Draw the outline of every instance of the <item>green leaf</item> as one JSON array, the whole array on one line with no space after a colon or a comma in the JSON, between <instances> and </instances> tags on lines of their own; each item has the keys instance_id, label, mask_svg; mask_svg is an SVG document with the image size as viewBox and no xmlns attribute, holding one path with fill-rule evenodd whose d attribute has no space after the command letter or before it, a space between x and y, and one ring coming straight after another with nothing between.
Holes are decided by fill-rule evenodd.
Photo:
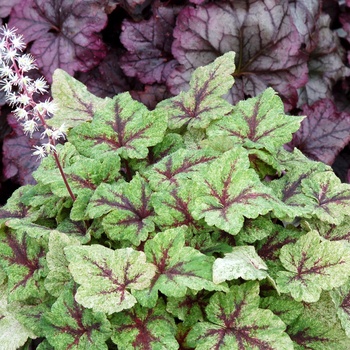
<instances>
[{"instance_id":1,"label":"green leaf","mask_svg":"<svg viewBox=\"0 0 350 350\"><path fill-rule=\"evenodd\" d=\"M275 199L271 191L261 183L258 176L253 169L249 168L249 161L247 153L243 148L238 147L224 153L209 165L200 173L193 176L194 195L197 196L190 209L192 214L195 219L199 219L204 218L208 225L215 226L234 235L240 231L243 225L244 217L249 218L254 218L265 214L274 209L278 209L279 201Z\"/></svg>"},{"instance_id":2,"label":"green leaf","mask_svg":"<svg viewBox=\"0 0 350 350\"><path fill-rule=\"evenodd\" d=\"M40 298L45 295L44 282L44 278L47 274L47 270L44 258L46 253L46 244L41 240L31 238L23 232L15 232L6 228L0 231L0 265L4 270L8 277L8 297L9 301L24 300L28 298Z\"/></svg>"},{"instance_id":3,"label":"green leaf","mask_svg":"<svg viewBox=\"0 0 350 350\"><path fill-rule=\"evenodd\" d=\"M64 250L69 263L69 269L75 281L81 285L78 289L77 293L75 297L77 302L88 308L109 314L130 308L136 303L136 299L128 292L128 289L142 290L149 286L154 275L156 269L154 265L146 262L146 257L143 252L139 252L129 248L113 250L99 245L93 245L89 246L67 246Z\"/></svg>"},{"instance_id":4,"label":"green leaf","mask_svg":"<svg viewBox=\"0 0 350 350\"><path fill-rule=\"evenodd\" d=\"M345 216L349 214L350 202L350 188L349 184L342 184L337 176L332 172L325 172L323 173L316 173L307 178L302 181L302 190L305 195L310 198L313 208L312 214L321 220L332 224L340 224L343 220Z\"/></svg>"},{"instance_id":5,"label":"green leaf","mask_svg":"<svg viewBox=\"0 0 350 350\"><path fill-rule=\"evenodd\" d=\"M204 168L217 157L217 152L209 150L202 150L180 149L164 158L153 166L151 170L148 171L144 174L149 181L151 188L155 191L159 191L163 190L167 191L171 188L179 187L180 182L185 182L201 169Z\"/></svg>"},{"instance_id":6,"label":"green leaf","mask_svg":"<svg viewBox=\"0 0 350 350\"><path fill-rule=\"evenodd\" d=\"M65 285L71 281L72 277L68 269L68 262L64 253L64 247L74 245L79 245L80 243L76 238L72 237L60 232L56 231L52 231L49 238L49 250L46 256L47 263L49 270L49 272L45 280L45 287L51 295L58 297L64 289Z\"/></svg>"},{"instance_id":7,"label":"green leaf","mask_svg":"<svg viewBox=\"0 0 350 350\"><path fill-rule=\"evenodd\" d=\"M96 218L101 216L107 214L103 219L102 223L105 231L111 240L128 240L137 246L143 241L147 239L149 232L153 232L155 228L154 223L154 212L150 203L150 199L152 192L147 182L137 173L129 183L121 182L111 185L103 183L96 190L87 207L87 215L91 218Z\"/></svg>"},{"instance_id":8,"label":"green leaf","mask_svg":"<svg viewBox=\"0 0 350 350\"><path fill-rule=\"evenodd\" d=\"M248 282L240 286L232 286L228 293L217 292L211 298L209 304L206 308L207 317L209 322L200 322L195 325L189 333L187 339L188 344L198 350L206 350L215 349L226 350L261 349L292 350L293 346L292 341L285 332L286 325L275 315L269 310L259 309L259 284L255 282Z\"/></svg>"},{"instance_id":9,"label":"green leaf","mask_svg":"<svg viewBox=\"0 0 350 350\"><path fill-rule=\"evenodd\" d=\"M213 279L214 283L219 283L229 280L242 278L246 280L253 280L257 279L260 280L268 277L267 269L268 268L262 259L257 254L253 246L240 246L232 248L232 252L226 253L224 258L217 258L214 263L213 268Z\"/></svg>"},{"instance_id":10,"label":"green leaf","mask_svg":"<svg viewBox=\"0 0 350 350\"><path fill-rule=\"evenodd\" d=\"M60 69L56 69L53 75L53 80L51 90L54 101L57 106L57 110L52 118L47 121L47 124L54 128L58 128L64 123L69 129L86 121L90 121L94 118L98 111L103 110L110 99L109 98L103 99L97 97L88 91L85 85L72 77L67 73Z\"/></svg>"},{"instance_id":11,"label":"green leaf","mask_svg":"<svg viewBox=\"0 0 350 350\"><path fill-rule=\"evenodd\" d=\"M114 343L118 345L118 349L131 350L135 349L144 350L148 349L167 350L177 350L179 346L175 338L176 330L174 319L166 310L163 301L159 300L156 306L151 309L144 308L139 305L135 305L132 309L115 314L111 320L113 331L112 339Z\"/></svg>"},{"instance_id":12,"label":"green leaf","mask_svg":"<svg viewBox=\"0 0 350 350\"><path fill-rule=\"evenodd\" d=\"M234 83L233 75L235 68L234 60L235 56L235 52L228 52L210 64L204 67L200 67L195 70L190 81L190 89L186 92L182 92L177 96L161 102L157 105L157 109L166 110L169 116L169 121L168 125L170 129L175 129L185 125L196 128L206 128L212 120L217 119L226 114L232 110L232 105L225 101L221 96L227 93Z\"/></svg>"},{"instance_id":13,"label":"green leaf","mask_svg":"<svg viewBox=\"0 0 350 350\"><path fill-rule=\"evenodd\" d=\"M297 301L316 302L320 297L322 290L330 290L341 285L346 282L350 274L350 248L342 242L323 241L316 231L310 231L293 244L288 244L282 247L279 258L283 266L287 271L282 271L278 272L276 281L279 291L283 293L291 293L292 297Z\"/></svg>"},{"instance_id":14,"label":"green leaf","mask_svg":"<svg viewBox=\"0 0 350 350\"><path fill-rule=\"evenodd\" d=\"M215 285L212 281L212 270L213 258L208 257L197 250L193 248L185 246L185 237L186 227L181 227L170 229L157 234L153 239L149 240L145 243L144 251L147 257L147 261L152 262L157 268L156 274L153 279L149 289L133 293L143 306L154 307L158 296L158 290L167 296L181 297L185 295L188 288L198 291L203 289L210 290L223 290L225 287Z\"/></svg>"},{"instance_id":15,"label":"green leaf","mask_svg":"<svg viewBox=\"0 0 350 350\"><path fill-rule=\"evenodd\" d=\"M239 102L234 108L232 112L210 125L207 130L207 134L209 138L225 137L246 148L259 149L264 148L273 154L284 144L288 142L292 139L292 133L298 130L301 122L306 117L297 117L284 114L284 106L282 101L276 94L272 88L268 88L261 94L256 97Z\"/></svg>"},{"instance_id":16,"label":"green leaf","mask_svg":"<svg viewBox=\"0 0 350 350\"><path fill-rule=\"evenodd\" d=\"M335 289L330 292L331 297L336 307L338 317L347 336L350 338L350 278L347 282L340 287Z\"/></svg>"},{"instance_id":17,"label":"green leaf","mask_svg":"<svg viewBox=\"0 0 350 350\"><path fill-rule=\"evenodd\" d=\"M72 129L69 135L69 141L73 143L81 154L87 157L96 158L100 156L108 156L112 158L120 156L123 158L134 158L141 159L146 157L148 153L148 147L153 146L162 141L166 129L167 123L166 115L158 110L154 111L150 111L142 104L131 98L130 94L128 92L117 95L113 99L108 100L104 109L100 110L94 117L92 121L84 123Z\"/></svg>"},{"instance_id":18,"label":"green leaf","mask_svg":"<svg viewBox=\"0 0 350 350\"><path fill-rule=\"evenodd\" d=\"M337 317L335 306L328 293L322 293L322 294L318 302L305 305L302 314L292 323L288 327L287 331L294 343L294 349L299 350L309 349L320 350L346 350L350 349L350 340L346 335Z\"/></svg>"},{"instance_id":19,"label":"green leaf","mask_svg":"<svg viewBox=\"0 0 350 350\"><path fill-rule=\"evenodd\" d=\"M105 342L111 334L110 324L105 314L101 312L94 312L79 305L74 299L75 287L74 283L70 283L58 298L56 302L52 305L51 311L44 314L42 325L45 335L50 344L57 350L73 349L78 350L82 349L101 350L107 350L108 348Z\"/></svg>"},{"instance_id":20,"label":"green leaf","mask_svg":"<svg viewBox=\"0 0 350 350\"><path fill-rule=\"evenodd\" d=\"M0 285L0 342L2 350L15 350L20 348L26 342L29 337L35 339L36 337L34 333L32 332L19 322L18 322L16 318L16 314L10 311L8 307L6 285Z\"/></svg>"}]
</instances>

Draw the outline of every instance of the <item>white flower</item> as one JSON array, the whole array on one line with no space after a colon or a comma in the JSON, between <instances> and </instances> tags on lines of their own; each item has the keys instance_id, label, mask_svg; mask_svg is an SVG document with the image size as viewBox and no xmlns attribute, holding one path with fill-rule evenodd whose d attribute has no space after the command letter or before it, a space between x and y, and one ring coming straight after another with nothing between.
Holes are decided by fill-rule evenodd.
<instances>
[{"instance_id":1,"label":"white flower","mask_svg":"<svg viewBox=\"0 0 350 350\"><path fill-rule=\"evenodd\" d=\"M18 108L15 109L14 112L15 115L18 120L28 120L28 111L27 113L26 109L18 107Z\"/></svg>"},{"instance_id":2,"label":"white flower","mask_svg":"<svg viewBox=\"0 0 350 350\"><path fill-rule=\"evenodd\" d=\"M42 77L34 81L34 87L36 92L42 93L42 94L47 92L47 87L48 89L47 83L44 77Z\"/></svg>"},{"instance_id":3,"label":"white flower","mask_svg":"<svg viewBox=\"0 0 350 350\"><path fill-rule=\"evenodd\" d=\"M26 45L23 40L23 36L21 35L16 35L11 38L11 42L13 46L16 50L18 50L22 51L26 46Z\"/></svg>"},{"instance_id":4,"label":"white flower","mask_svg":"<svg viewBox=\"0 0 350 350\"><path fill-rule=\"evenodd\" d=\"M8 94L7 92L5 99L6 97L6 100L10 106L13 106L17 104L17 95L15 93L9 92Z\"/></svg>"},{"instance_id":5,"label":"white flower","mask_svg":"<svg viewBox=\"0 0 350 350\"><path fill-rule=\"evenodd\" d=\"M9 39L16 35L15 34L17 30L16 28L12 28L10 29L6 24L0 28L0 33L4 38Z\"/></svg>"},{"instance_id":6,"label":"white flower","mask_svg":"<svg viewBox=\"0 0 350 350\"><path fill-rule=\"evenodd\" d=\"M23 55L16 58L16 59L18 66L23 72L27 72L33 69L36 69L37 67L34 63L35 61L33 57L29 54L25 54Z\"/></svg>"},{"instance_id":7,"label":"white flower","mask_svg":"<svg viewBox=\"0 0 350 350\"><path fill-rule=\"evenodd\" d=\"M25 106L29 104L31 100L29 96L27 94L23 93L24 94L20 94L17 99L17 103L21 104Z\"/></svg>"},{"instance_id":8,"label":"white flower","mask_svg":"<svg viewBox=\"0 0 350 350\"><path fill-rule=\"evenodd\" d=\"M6 93L10 93L12 90L13 85L11 81L3 80L1 81L0 82L1 86L2 84L1 90L5 91Z\"/></svg>"},{"instance_id":9,"label":"white flower","mask_svg":"<svg viewBox=\"0 0 350 350\"><path fill-rule=\"evenodd\" d=\"M32 137L33 133L38 130L38 126L35 120L31 119L30 119L26 121L22 124L23 126L23 130L26 135L29 134L30 137Z\"/></svg>"},{"instance_id":10,"label":"white flower","mask_svg":"<svg viewBox=\"0 0 350 350\"><path fill-rule=\"evenodd\" d=\"M47 153L46 155L45 147L41 146L34 146L34 150L33 154L34 156L37 155L38 157L37 159L39 160L46 157Z\"/></svg>"},{"instance_id":11,"label":"white flower","mask_svg":"<svg viewBox=\"0 0 350 350\"><path fill-rule=\"evenodd\" d=\"M45 149L46 154L51 154L52 152L56 152L56 147L51 143L45 143L41 146Z\"/></svg>"},{"instance_id":12,"label":"white flower","mask_svg":"<svg viewBox=\"0 0 350 350\"><path fill-rule=\"evenodd\" d=\"M11 68L7 65L2 65L4 66L0 68L0 76L3 77L7 77L11 78L14 74L14 73Z\"/></svg>"}]
</instances>

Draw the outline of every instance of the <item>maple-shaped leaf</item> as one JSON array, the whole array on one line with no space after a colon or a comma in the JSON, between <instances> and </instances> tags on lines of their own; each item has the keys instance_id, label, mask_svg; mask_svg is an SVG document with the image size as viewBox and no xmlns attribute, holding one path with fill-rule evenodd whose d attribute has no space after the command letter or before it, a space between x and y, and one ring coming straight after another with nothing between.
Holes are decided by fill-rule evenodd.
<instances>
[{"instance_id":1,"label":"maple-shaped leaf","mask_svg":"<svg viewBox=\"0 0 350 350\"><path fill-rule=\"evenodd\" d=\"M218 153L210 150L196 150L181 148L162 159L152 167L149 171L145 172L145 175L149 181L151 187L154 191L165 190L176 187L179 187L179 183L183 180L189 179L202 168L206 168L207 164L214 160Z\"/></svg>"},{"instance_id":2,"label":"maple-shaped leaf","mask_svg":"<svg viewBox=\"0 0 350 350\"><path fill-rule=\"evenodd\" d=\"M305 104L310 105L321 99L332 99L333 95L332 89L334 84L339 80L342 79L350 74L350 70L344 65L343 60L342 47L339 41L337 34L331 30L331 19L329 14L321 13L317 20L313 34L308 36L313 38L313 42L318 44L309 54L308 61L308 80L305 86L300 89L299 90L298 106ZM340 16L340 22L342 17Z\"/></svg>"},{"instance_id":3,"label":"maple-shaped leaf","mask_svg":"<svg viewBox=\"0 0 350 350\"><path fill-rule=\"evenodd\" d=\"M132 309L115 314L112 318L111 321L113 331L112 340L121 349L132 349L145 350L149 349L170 350L177 350L179 346L175 338L176 330L176 326L173 317L166 311L164 302L160 299L155 307L151 309L145 308L137 304Z\"/></svg>"},{"instance_id":4,"label":"maple-shaped leaf","mask_svg":"<svg viewBox=\"0 0 350 350\"><path fill-rule=\"evenodd\" d=\"M207 318L209 322L199 322L192 328L187 337L187 341L189 345L199 350L214 349L230 350L247 349L290 350L294 348L291 340L285 332L286 325L275 315L269 310L259 309L259 284L255 282L248 282L239 286L232 286L228 293L217 292L211 298L209 304L206 308Z\"/></svg>"},{"instance_id":5,"label":"maple-shaped leaf","mask_svg":"<svg viewBox=\"0 0 350 350\"><path fill-rule=\"evenodd\" d=\"M106 248L101 245L92 245L90 246L67 246L64 250L69 263L69 269L74 279L80 286L75 296L77 302L88 308L109 314L130 308L136 303L135 297L130 294L129 289L140 290L147 288L155 274L156 267L152 263L147 263L145 254L129 248L114 250Z\"/></svg>"},{"instance_id":6,"label":"maple-shaped leaf","mask_svg":"<svg viewBox=\"0 0 350 350\"><path fill-rule=\"evenodd\" d=\"M105 342L111 334L110 324L105 314L101 312L95 312L85 308L77 303L74 297L76 290L76 285L71 281L52 306L50 311L44 314L42 322L42 327L46 338L55 349L82 349L107 350L108 348Z\"/></svg>"},{"instance_id":7,"label":"maple-shaped leaf","mask_svg":"<svg viewBox=\"0 0 350 350\"><path fill-rule=\"evenodd\" d=\"M65 286L73 279L68 269L68 262L65 256L64 251L64 247L72 245L79 245L79 241L74 237L69 236L63 233L53 230L50 234L49 241L48 245L49 249L46 255L47 264L48 266L49 272L44 282L46 290L52 295L57 297L61 294Z\"/></svg>"},{"instance_id":8,"label":"maple-shaped leaf","mask_svg":"<svg viewBox=\"0 0 350 350\"><path fill-rule=\"evenodd\" d=\"M338 288L335 289L330 292L331 297L336 307L338 317L341 322L342 326L345 331L347 336L350 338L350 279L347 282Z\"/></svg>"},{"instance_id":9,"label":"maple-shaped leaf","mask_svg":"<svg viewBox=\"0 0 350 350\"><path fill-rule=\"evenodd\" d=\"M209 290L221 290L225 288L212 282L212 270L213 258L204 255L194 248L185 246L185 237L186 227L178 227L180 228L169 229L156 235L153 239L148 240L145 244L144 251L147 257L147 261L152 262L156 267L156 273L152 281L149 289L133 292L137 299L143 306L152 307L155 305L158 297L158 290L167 296L179 297L184 296L189 288L197 291L202 289Z\"/></svg>"},{"instance_id":10,"label":"maple-shaped leaf","mask_svg":"<svg viewBox=\"0 0 350 350\"><path fill-rule=\"evenodd\" d=\"M90 157L97 157L101 155L115 157L119 155L123 158L134 158L141 159L146 157L148 153L148 147L153 146L162 141L167 125L167 115L159 110L150 111L142 104L137 101L133 100L128 92L117 95L112 99L108 99L104 109L98 111L91 122L83 123L72 129L69 135L69 141L73 143L81 154Z\"/></svg>"},{"instance_id":11,"label":"maple-shaped leaf","mask_svg":"<svg viewBox=\"0 0 350 350\"><path fill-rule=\"evenodd\" d=\"M1 347L5 350L15 350L20 348L26 342L29 337L33 339L36 338L35 334L28 329L16 319L16 314L9 308L7 300L7 295L6 284L0 284L0 337Z\"/></svg>"},{"instance_id":12,"label":"maple-shaped leaf","mask_svg":"<svg viewBox=\"0 0 350 350\"><path fill-rule=\"evenodd\" d=\"M236 247L233 247L231 252L225 254L224 258L217 258L213 265L213 279L214 283L220 283L226 280L230 280L242 278L246 280L261 280L268 277L268 273L267 272L268 268L264 262L256 252L254 246L240 246Z\"/></svg>"},{"instance_id":13,"label":"maple-shaped leaf","mask_svg":"<svg viewBox=\"0 0 350 350\"><path fill-rule=\"evenodd\" d=\"M231 111L232 105L225 101L222 97L232 86L234 82L232 75L235 69L234 61L235 53L229 52L216 59L214 62L204 67L197 68L193 73L191 78L189 91L185 92L181 92L178 96L163 101L158 104L157 109L166 110L169 115L169 120L168 125L170 129L175 129L185 125L189 127L200 128L206 128L212 120L217 119Z\"/></svg>"},{"instance_id":14,"label":"maple-shaped leaf","mask_svg":"<svg viewBox=\"0 0 350 350\"><path fill-rule=\"evenodd\" d=\"M126 19L123 21L120 39L122 43L128 51L121 57L120 64L125 74L131 77L137 77L143 84L164 83L171 72L177 63L171 54L172 34L176 16L178 10L173 7L154 7L152 17L148 20L137 22Z\"/></svg>"},{"instance_id":15,"label":"maple-shaped leaf","mask_svg":"<svg viewBox=\"0 0 350 350\"><path fill-rule=\"evenodd\" d=\"M199 321L204 321L205 317L205 308L208 304L210 295L208 291L201 291L197 292L189 290L185 296L180 298L170 297L167 299L167 303L166 307L167 311L175 316L183 322L184 326L192 326Z\"/></svg>"},{"instance_id":16,"label":"maple-shaped leaf","mask_svg":"<svg viewBox=\"0 0 350 350\"><path fill-rule=\"evenodd\" d=\"M130 90L130 86L131 84L123 72L119 63L121 49L109 48L107 54L101 62L94 68L86 72L80 72L74 76L85 85L92 94L101 98L109 97L111 98L119 93Z\"/></svg>"},{"instance_id":17,"label":"maple-shaped leaf","mask_svg":"<svg viewBox=\"0 0 350 350\"><path fill-rule=\"evenodd\" d=\"M208 127L207 132L209 139L213 137L222 137L249 149L260 149L264 148L273 154L284 144L291 140L293 132L298 130L304 117L297 117L285 115L283 103L272 88L268 88L263 93L256 97L244 101L240 101L234 108L231 113L214 122Z\"/></svg>"},{"instance_id":18,"label":"maple-shaped leaf","mask_svg":"<svg viewBox=\"0 0 350 350\"><path fill-rule=\"evenodd\" d=\"M103 99L95 96L87 90L86 86L61 69L56 69L53 75L52 90L52 94L54 101L57 106L57 110L52 118L46 122L52 127L59 128L63 123L66 127L70 128L86 121L91 121L97 113L105 108L109 100L110 99Z\"/></svg>"},{"instance_id":19,"label":"maple-shaped leaf","mask_svg":"<svg viewBox=\"0 0 350 350\"><path fill-rule=\"evenodd\" d=\"M52 81L51 77L56 68L62 68L73 76L76 71L87 71L97 65L106 54L106 49L102 40L98 34L105 26L107 22L107 16L102 6L97 2L90 0L86 1L78 0L73 2L69 0L24 0L15 7L11 14L9 26L17 28L19 33L23 35L26 42L32 42L30 50L42 72L45 76L48 82Z\"/></svg>"},{"instance_id":20,"label":"maple-shaped leaf","mask_svg":"<svg viewBox=\"0 0 350 350\"><path fill-rule=\"evenodd\" d=\"M303 180L301 184L303 193L310 198L313 207L312 214L321 220L332 224L340 224L343 220L345 216L349 214L350 202L350 186L347 184L342 184L337 176L332 172L326 172L322 173L316 173Z\"/></svg>"},{"instance_id":21,"label":"maple-shaped leaf","mask_svg":"<svg viewBox=\"0 0 350 350\"><path fill-rule=\"evenodd\" d=\"M331 224L321 221L317 219L308 219L302 222L301 223L302 227L309 231L314 230L318 232L320 236L330 241L345 241L350 243L350 219L349 215L346 215L341 223L337 225L335 224Z\"/></svg>"},{"instance_id":22,"label":"maple-shaped leaf","mask_svg":"<svg viewBox=\"0 0 350 350\"><path fill-rule=\"evenodd\" d=\"M167 84L174 95L187 87L191 72L199 66L206 65L229 50L236 52L236 70L234 74L235 84L230 92L229 98L231 102L235 103L247 97L254 97L270 86L279 92L287 100L289 106L295 106L297 101L297 89L307 83L307 56L300 53L302 38L293 22L293 18L288 12L289 3L263 0L255 2L241 2L209 3L198 7L187 6L179 14L173 34L175 39L172 48L173 55L181 65L169 77Z\"/></svg>"},{"instance_id":23,"label":"maple-shaped leaf","mask_svg":"<svg viewBox=\"0 0 350 350\"><path fill-rule=\"evenodd\" d=\"M137 174L133 178L129 183L121 182L111 185L104 183L99 186L94 193L86 209L87 215L91 218L101 217L102 215L107 214L102 220L102 224L109 238L113 240L128 240L137 246L143 241L147 239L149 233L154 231L154 212L150 203L150 199L152 192L146 181Z\"/></svg>"},{"instance_id":24,"label":"maple-shaped leaf","mask_svg":"<svg viewBox=\"0 0 350 350\"><path fill-rule=\"evenodd\" d=\"M269 189L261 183L258 176L252 168L251 170L247 153L242 147L238 147L226 152L208 165L204 173L194 174L193 179L196 198L190 208L192 214L195 219L199 219L204 218L208 225L214 226L232 234L237 234L243 226L244 218L255 218L268 212L278 207L278 201Z\"/></svg>"},{"instance_id":25,"label":"maple-shaped leaf","mask_svg":"<svg viewBox=\"0 0 350 350\"><path fill-rule=\"evenodd\" d=\"M350 347L350 338L348 338L337 316L337 311L334 303L329 294L324 292L317 303L304 304L303 310L300 316L287 327L287 332L293 341L294 349L299 350L309 349L342 350L348 350Z\"/></svg>"},{"instance_id":26,"label":"maple-shaped leaf","mask_svg":"<svg viewBox=\"0 0 350 350\"><path fill-rule=\"evenodd\" d=\"M291 293L292 297L297 301L316 302L319 298L322 290L329 290L340 286L346 282L350 275L350 249L341 242L333 242L322 240L317 231L311 231L299 239L296 243L287 244L281 248L279 258L283 266L288 271L282 271L278 272L276 281L279 291L283 293Z\"/></svg>"},{"instance_id":27,"label":"maple-shaped leaf","mask_svg":"<svg viewBox=\"0 0 350 350\"><path fill-rule=\"evenodd\" d=\"M307 156L312 159L331 165L339 153L350 141L350 113L342 112L337 111L335 104L329 99L323 99L317 101L311 106L306 105L302 106L302 114L308 116L302 122L300 128L293 136L289 146L296 147L300 150Z\"/></svg>"},{"instance_id":28,"label":"maple-shaped leaf","mask_svg":"<svg viewBox=\"0 0 350 350\"><path fill-rule=\"evenodd\" d=\"M151 202L157 215L155 219L156 224L163 229L178 227L184 225L198 229L203 228L203 224L200 222L194 219L190 211L189 207L194 198L193 193L193 187L191 183L184 182L180 187L175 187L166 191L160 191L152 194Z\"/></svg>"},{"instance_id":29,"label":"maple-shaped leaf","mask_svg":"<svg viewBox=\"0 0 350 350\"><path fill-rule=\"evenodd\" d=\"M6 228L0 231L0 265L4 270L8 277L8 301L24 300L28 298L39 298L45 295L45 289L43 288L44 278L47 273L45 261L46 248L45 241L31 238L24 232L20 231L16 232Z\"/></svg>"}]
</instances>

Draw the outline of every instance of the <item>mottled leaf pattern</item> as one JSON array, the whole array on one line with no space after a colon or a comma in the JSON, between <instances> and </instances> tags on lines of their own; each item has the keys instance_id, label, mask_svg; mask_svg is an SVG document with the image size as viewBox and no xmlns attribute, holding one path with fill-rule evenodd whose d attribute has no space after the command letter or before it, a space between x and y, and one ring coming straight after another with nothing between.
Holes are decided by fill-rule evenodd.
<instances>
[{"instance_id":1,"label":"mottled leaf pattern","mask_svg":"<svg viewBox=\"0 0 350 350\"><path fill-rule=\"evenodd\" d=\"M176 97L160 102L156 108L165 109L170 116L168 125L170 129L175 129L185 125L189 127L200 128L206 128L213 119L217 119L231 111L232 106L224 100L221 96L225 94L232 86L234 82L232 75L235 69L234 60L235 54L230 52L217 59L212 64L199 68L193 74L190 83L190 89L186 92L182 92Z\"/></svg>"},{"instance_id":2,"label":"mottled leaf pattern","mask_svg":"<svg viewBox=\"0 0 350 350\"><path fill-rule=\"evenodd\" d=\"M113 342L121 349L134 349L145 350L149 349L170 350L177 350L179 346L175 338L176 328L174 320L172 316L166 312L165 306L163 300L159 300L156 306L150 309L142 307L138 305L128 311L124 311L114 315L111 321L114 332L112 338Z\"/></svg>"},{"instance_id":3,"label":"mottled leaf pattern","mask_svg":"<svg viewBox=\"0 0 350 350\"><path fill-rule=\"evenodd\" d=\"M246 280L260 280L268 277L267 267L263 260L258 255L253 246L240 246L238 247L233 247L232 252L226 253L224 258L220 258L216 259L213 265L213 279L214 283L220 283L226 280L230 280L242 278Z\"/></svg>"},{"instance_id":4,"label":"mottled leaf pattern","mask_svg":"<svg viewBox=\"0 0 350 350\"><path fill-rule=\"evenodd\" d=\"M322 241L321 238L316 231L310 231L293 244L288 244L282 247L279 258L283 266L288 271L280 271L276 280L278 286L278 290L283 293L291 293L292 297L297 301L316 302L319 298L322 290L330 290L345 283L350 275L350 249L341 242Z\"/></svg>"},{"instance_id":5,"label":"mottled leaf pattern","mask_svg":"<svg viewBox=\"0 0 350 350\"><path fill-rule=\"evenodd\" d=\"M155 228L154 223L154 211L150 204L150 197L152 192L144 179L136 174L130 183L121 182L111 185L104 183L99 186L92 197L87 208L87 213L90 218L96 218L101 216L107 214L102 220L102 224L108 236L113 240L128 240L134 244L139 245L141 241L145 241L148 237L148 233L153 232Z\"/></svg>"},{"instance_id":6,"label":"mottled leaf pattern","mask_svg":"<svg viewBox=\"0 0 350 350\"><path fill-rule=\"evenodd\" d=\"M190 331L187 338L189 345L195 347L199 350L214 349L232 350L233 349L261 349L272 350L293 349L292 341L285 332L285 324L269 310L263 310L258 308L259 304L259 283L249 282L240 286L233 286L228 293L217 293L210 299L210 303L206 308L206 312L209 322L199 322Z\"/></svg>"},{"instance_id":7,"label":"mottled leaf pattern","mask_svg":"<svg viewBox=\"0 0 350 350\"><path fill-rule=\"evenodd\" d=\"M159 110L151 112L142 104L132 99L129 93L122 93L113 98L108 100L104 109L98 111L91 123L80 124L70 132L70 140L77 148L80 153L88 157L97 157L102 154L112 157L120 156L124 158L134 158L141 159L146 157L148 153L148 147L156 145L162 140L167 124L167 119L165 114Z\"/></svg>"},{"instance_id":8,"label":"mottled leaf pattern","mask_svg":"<svg viewBox=\"0 0 350 350\"><path fill-rule=\"evenodd\" d=\"M244 217L251 218L255 218L259 215L264 215L278 205L270 190L261 184L256 173L249 166L249 161L246 151L242 148L238 147L224 153L210 164L204 173L194 176L195 191L197 196L191 209L192 215L197 219L204 218L209 225L213 225L232 234L237 234L243 226Z\"/></svg>"},{"instance_id":9,"label":"mottled leaf pattern","mask_svg":"<svg viewBox=\"0 0 350 350\"><path fill-rule=\"evenodd\" d=\"M140 290L147 288L150 284L152 279L155 274L155 265L146 262L146 258L144 253L135 251L129 248L114 250L98 245L90 246L67 246L64 250L69 263L69 269L74 279L80 286L75 296L76 301L86 307L109 314L130 308L136 303L136 299L127 291L131 289Z\"/></svg>"},{"instance_id":10,"label":"mottled leaf pattern","mask_svg":"<svg viewBox=\"0 0 350 350\"><path fill-rule=\"evenodd\" d=\"M52 306L51 311L44 314L43 325L48 342L57 349L80 349L107 350L108 348L105 342L111 334L110 324L105 314L101 312L94 312L85 308L76 302L74 295L76 291L76 287L74 283L70 283L65 289Z\"/></svg>"},{"instance_id":11,"label":"mottled leaf pattern","mask_svg":"<svg viewBox=\"0 0 350 350\"><path fill-rule=\"evenodd\" d=\"M240 102L234 107L233 111L216 122L212 123L208 129L208 138L223 137L230 141L248 148L256 149L260 149L264 148L273 154L285 143L291 140L293 132L297 131L303 118L304 117L295 117L284 114L284 107L282 102L273 89L269 88L257 97Z\"/></svg>"},{"instance_id":12,"label":"mottled leaf pattern","mask_svg":"<svg viewBox=\"0 0 350 350\"><path fill-rule=\"evenodd\" d=\"M212 281L212 267L213 259L201 253L193 248L185 246L185 233L186 229L183 226L175 229L170 229L158 234L152 239L146 242L144 249L148 262L152 262L157 268L156 273L152 281L149 289L133 293L142 305L150 307L154 306L158 297L158 290L168 296L180 297L185 295L188 288L195 290L200 290L204 289L209 290L222 289L222 287L215 285Z\"/></svg>"}]
</instances>

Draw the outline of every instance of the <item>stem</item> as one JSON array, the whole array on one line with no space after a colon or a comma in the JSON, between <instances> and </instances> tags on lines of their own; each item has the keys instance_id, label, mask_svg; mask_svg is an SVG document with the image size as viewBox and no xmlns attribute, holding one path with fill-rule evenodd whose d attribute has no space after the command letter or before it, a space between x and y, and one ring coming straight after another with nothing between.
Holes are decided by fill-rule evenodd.
<instances>
[{"instance_id":1,"label":"stem","mask_svg":"<svg viewBox=\"0 0 350 350\"><path fill-rule=\"evenodd\" d=\"M71 198L72 198L73 202L77 199L76 198L72 191L68 182L65 174L62 167L57 154L56 152L53 152L53 155L55 159L56 164L59 170L63 180Z\"/></svg>"}]
</instances>

